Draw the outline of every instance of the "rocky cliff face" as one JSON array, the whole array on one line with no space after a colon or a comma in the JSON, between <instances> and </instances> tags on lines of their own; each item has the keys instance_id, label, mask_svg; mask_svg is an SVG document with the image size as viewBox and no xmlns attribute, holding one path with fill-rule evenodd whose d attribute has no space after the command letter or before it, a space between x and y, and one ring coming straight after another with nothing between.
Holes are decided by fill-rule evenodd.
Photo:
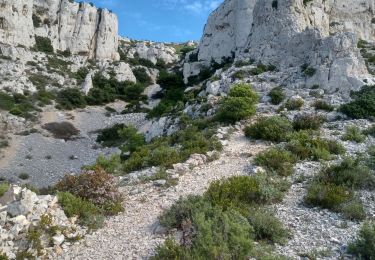
<instances>
[{"instance_id":1,"label":"rocky cliff face","mask_svg":"<svg viewBox=\"0 0 375 260\"><path fill-rule=\"evenodd\" d=\"M28 47L32 47L35 43L35 36L49 37L55 50L64 51L68 50L73 54L88 56L90 58L118 60L119 56L117 51L118 47L118 25L117 16L105 9L98 9L90 4L72 2L68 0L23 0L14 2L10 0L0 0L0 42L12 45L22 45Z\"/></svg>"},{"instance_id":2,"label":"rocky cliff face","mask_svg":"<svg viewBox=\"0 0 375 260\"><path fill-rule=\"evenodd\" d=\"M374 22L375 0L344 0L340 1L330 0L313 0L306 3L302 0L226 0L217 10L213 12L208 21L198 51L198 63L207 65L211 59L219 61L224 57L229 57L235 53L236 59L254 59L259 62L276 65L279 69L286 70L292 67L296 68L306 64L313 67L318 72L307 80L307 84L318 84L330 90L338 88L346 89L363 85L362 79L368 75L366 67L357 47L358 39L375 42L375 26ZM199 70L194 66L185 66L185 76L196 74Z\"/></svg>"}]
</instances>

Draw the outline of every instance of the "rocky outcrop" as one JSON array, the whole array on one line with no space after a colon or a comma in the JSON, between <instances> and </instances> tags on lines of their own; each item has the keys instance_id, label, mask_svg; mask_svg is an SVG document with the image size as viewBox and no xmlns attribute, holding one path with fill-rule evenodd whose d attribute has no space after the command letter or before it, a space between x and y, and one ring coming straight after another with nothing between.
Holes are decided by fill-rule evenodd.
<instances>
[{"instance_id":1,"label":"rocky outcrop","mask_svg":"<svg viewBox=\"0 0 375 260\"><path fill-rule=\"evenodd\" d=\"M375 26L373 19L375 12L375 2L371 0L356 0L330 1L314 0L310 1L296 0L226 0L218 9L213 12L208 21L199 47L198 58L198 63L186 65L184 70L185 78L198 73L197 66L207 63L213 59L217 61L221 60L222 56L231 57L234 53L237 59L254 59L259 62L276 65L280 70L288 70L293 67L298 68L305 64L316 70L315 76L306 78L306 85L318 84L330 91L355 89L363 85L362 78L368 78L368 74L365 64L356 46L359 39L370 41L375 41Z\"/></svg>"},{"instance_id":2,"label":"rocky outcrop","mask_svg":"<svg viewBox=\"0 0 375 260\"><path fill-rule=\"evenodd\" d=\"M0 42L14 46L21 45L28 47L32 47L35 43L35 36L47 37L50 39L55 50L64 51L69 51L73 54L83 55L90 58L118 60L119 56L117 51L118 47L118 23L116 15L105 9L98 9L90 4L72 2L68 0L24 0L15 2L10 0L0 0Z\"/></svg>"},{"instance_id":3,"label":"rocky outcrop","mask_svg":"<svg viewBox=\"0 0 375 260\"><path fill-rule=\"evenodd\" d=\"M151 61L154 65L160 60L167 64L173 63L179 60L179 57L176 52L176 49L163 43L147 42L134 42L128 39L123 38L121 41L120 49L126 54L128 58L139 58Z\"/></svg>"},{"instance_id":4,"label":"rocky outcrop","mask_svg":"<svg viewBox=\"0 0 375 260\"><path fill-rule=\"evenodd\" d=\"M29 257L43 257L47 259L56 259L58 255L63 252L64 242L80 239L87 231L76 225L74 218L68 219L63 211L57 202L57 197L49 195L43 196L39 196L30 190L13 185L9 189L4 195L0 197L0 252L5 255L10 259L15 259L17 254L23 252L27 252Z\"/></svg>"}]
</instances>

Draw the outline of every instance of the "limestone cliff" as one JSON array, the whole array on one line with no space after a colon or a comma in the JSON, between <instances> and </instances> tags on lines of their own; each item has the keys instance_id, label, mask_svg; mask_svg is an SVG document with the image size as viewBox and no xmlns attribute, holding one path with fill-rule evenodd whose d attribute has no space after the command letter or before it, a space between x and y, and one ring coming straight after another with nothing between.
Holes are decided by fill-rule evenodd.
<instances>
[{"instance_id":1,"label":"limestone cliff","mask_svg":"<svg viewBox=\"0 0 375 260\"><path fill-rule=\"evenodd\" d=\"M35 35L50 38L55 50L64 51L68 50L73 54L88 56L89 58L117 60L119 58L118 51L118 25L117 16L105 9L98 9L90 4L73 2L69 0L0 0L0 42L12 45L22 45L28 47L32 47L35 43Z\"/></svg>"},{"instance_id":2,"label":"limestone cliff","mask_svg":"<svg viewBox=\"0 0 375 260\"><path fill-rule=\"evenodd\" d=\"M360 80L368 73L364 62L357 47L358 39L375 42L375 0L313 0L309 1L297 0L226 0L220 7L211 14L206 25L198 50L198 63L185 65L185 77L196 74L199 70L195 68L200 64L206 65L213 59L219 62L223 57L229 57L234 54L238 60L251 58L257 61L276 65L279 69L286 70L292 67L299 67L304 64L314 67L317 71L315 76L306 80L308 84L314 82L330 90L338 88L355 88L364 83Z\"/></svg>"}]
</instances>

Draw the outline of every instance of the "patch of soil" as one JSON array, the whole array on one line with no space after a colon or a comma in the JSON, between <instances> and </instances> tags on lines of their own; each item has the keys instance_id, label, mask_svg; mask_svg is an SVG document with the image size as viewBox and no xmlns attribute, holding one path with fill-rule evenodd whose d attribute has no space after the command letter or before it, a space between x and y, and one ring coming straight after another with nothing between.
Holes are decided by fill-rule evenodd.
<instances>
[{"instance_id":1,"label":"patch of soil","mask_svg":"<svg viewBox=\"0 0 375 260\"><path fill-rule=\"evenodd\" d=\"M42 128L52 133L54 138L59 139L69 140L78 135L80 132L74 125L69 122L51 122L53 123L48 123L42 126Z\"/></svg>"}]
</instances>

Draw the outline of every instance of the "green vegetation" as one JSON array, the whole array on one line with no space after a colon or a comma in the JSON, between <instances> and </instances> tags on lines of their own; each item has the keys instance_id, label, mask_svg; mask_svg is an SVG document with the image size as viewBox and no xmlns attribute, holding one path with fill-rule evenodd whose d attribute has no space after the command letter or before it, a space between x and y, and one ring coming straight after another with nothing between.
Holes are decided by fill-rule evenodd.
<instances>
[{"instance_id":1,"label":"green vegetation","mask_svg":"<svg viewBox=\"0 0 375 260\"><path fill-rule=\"evenodd\" d=\"M161 71L157 80L157 83L162 87L163 91L157 97L161 98L161 102L153 109L147 114L151 118L156 117L160 117L169 114L173 112L177 112L183 109L184 104L187 100L184 94L185 85L181 73L170 73L166 71Z\"/></svg>"},{"instance_id":2,"label":"green vegetation","mask_svg":"<svg viewBox=\"0 0 375 260\"><path fill-rule=\"evenodd\" d=\"M259 174L255 176L240 176L232 177L226 180L216 181L212 183L206 193L207 198L215 205L219 205L225 209L234 208L241 212L244 212L251 207L278 202L283 198L284 192L288 190L289 185L286 181L276 178L273 179L265 174Z\"/></svg>"},{"instance_id":3,"label":"green vegetation","mask_svg":"<svg viewBox=\"0 0 375 260\"><path fill-rule=\"evenodd\" d=\"M269 203L280 200L284 191L288 188L288 184L280 180L269 181L266 176L258 176L240 176L212 183L206 193L202 196L190 196L184 199L180 199L159 217L160 223L169 230L178 229L184 234L180 244L171 239L167 240L164 244L158 247L156 255L153 259L248 259L252 256L258 259L279 259L268 250L263 253L259 245L255 245L254 240L270 243L284 243L289 235L288 230L284 228L279 220L273 216L273 212L260 208L253 208L263 203Z\"/></svg>"},{"instance_id":4,"label":"green vegetation","mask_svg":"<svg viewBox=\"0 0 375 260\"><path fill-rule=\"evenodd\" d=\"M41 128L45 129L51 133L54 137L54 138L67 140L71 139L79 134L80 131L72 124L69 122L53 122L45 124Z\"/></svg>"},{"instance_id":5,"label":"green vegetation","mask_svg":"<svg viewBox=\"0 0 375 260\"><path fill-rule=\"evenodd\" d=\"M87 103L84 96L82 94L78 89L72 88L68 88L59 92L57 96L58 107L63 109L70 110L77 108L82 108L86 107Z\"/></svg>"},{"instance_id":6,"label":"green vegetation","mask_svg":"<svg viewBox=\"0 0 375 260\"><path fill-rule=\"evenodd\" d=\"M360 91L351 93L352 101L340 107L340 111L352 118L358 119L361 118L370 118L375 116L375 86L364 86Z\"/></svg>"},{"instance_id":7,"label":"green vegetation","mask_svg":"<svg viewBox=\"0 0 375 260\"><path fill-rule=\"evenodd\" d=\"M147 70L143 67L133 68L133 73L137 80L137 82L138 82L146 86L151 85L152 81L152 80L146 71Z\"/></svg>"},{"instance_id":8,"label":"green vegetation","mask_svg":"<svg viewBox=\"0 0 375 260\"><path fill-rule=\"evenodd\" d=\"M326 118L320 115L312 115L306 114L308 115L304 115L296 117L293 122L293 126L296 131L305 130L318 130L321 126L326 120Z\"/></svg>"},{"instance_id":9,"label":"green vegetation","mask_svg":"<svg viewBox=\"0 0 375 260\"><path fill-rule=\"evenodd\" d=\"M107 215L114 215L123 210L122 205L122 197L118 190L114 177L99 167L97 167L93 170L85 171L77 176L73 175L67 175L56 184L55 189L61 192L67 192L87 202L91 203L100 209L100 213Z\"/></svg>"},{"instance_id":10,"label":"green vegetation","mask_svg":"<svg viewBox=\"0 0 375 260\"><path fill-rule=\"evenodd\" d=\"M351 125L346 127L344 135L343 134L342 140L349 141L353 141L359 143L361 143L365 141L366 137L358 127L354 125Z\"/></svg>"},{"instance_id":11,"label":"green vegetation","mask_svg":"<svg viewBox=\"0 0 375 260\"><path fill-rule=\"evenodd\" d=\"M117 124L111 127L101 130L98 136L96 141L107 147L116 147L120 146L127 147L125 150L133 152L136 148L145 144L144 136L137 133L137 131L134 127L130 126L126 126L123 124Z\"/></svg>"},{"instance_id":12,"label":"green vegetation","mask_svg":"<svg viewBox=\"0 0 375 260\"><path fill-rule=\"evenodd\" d=\"M18 93L8 94L4 92L0 91L0 109L2 109L10 112L11 114L29 119L34 119L34 112L38 110L38 109L34 104L38 102L38 101L42 103L41 105L43 105L42 101L46 102L46 95L42 91L38 91L38 92L32 95L26 96Z\"/></svg>"},{"instance_id":13,"label":"green vegetation","mask_svg":"<svg viewBox=\"0 0 375 260\"><path fill-rule=\"evenodd\" d=\"M278 116L274 116L270 117L262 117L255 123L246 127L245 130L245 135L250 138L259 139L268 141L279 142L286 141L289 134L293 132L293 127L291 123L286 119L282 117Z\"/></svg>"},{"instance_id":14,"label":"green vegetation","mask_svg":"<svg viewBox=\"0 0 375 260\"><path fill-rule=\"evenodd\" d=\"M35 48L37 51L44 52L50 54L54 52L54 50L51 41L48 37L35 36Z\"/></svg>"},{"instance_id":15,"label":"green vegetation","mask_svg":"<svg viewBox=\"0 0 375 260\"><path fill-rule=\"evenodd\" d=\"M10 186L7 182L3 182L1 183L0 184L0 197L2 197L8 190Z\"/></svg>"},{"instance_id":16,"label":"green vegetation","mask_svg":"<svg viewBox=\"0 0 375 260\"><path fill-rule=\"evenodd\" d=\"M217 116L218 120L222 122L234 123L240 120L248 118L254 115L256 111L256 104L258 101L258 96L252 89L250 85L244 84L238 84L233 86L228 95L222 102L218 111Z\"/></svg>"},{"instance_id":17,"label":"green vegetation","mask_svg":"<svg viewBox=\"0 0 375 260\"><path fill-rule=\"evenodd\" d=\"M270 148L270 149L260 153L256 156L255 160L255 164L264 167L268 171L276 174L280 176L290 176L293 172L293 167L296 159L292 153L283 149L277 148Z\"/></svg>"},{"instance_id":18,"label":"green vegetation","mask_svg":"<svg viewBox=\"0 0 375 260\"><path fill-rule=\"evenodd\" d=\"M372 222L368 222L363 225L358 234L358 235L357 239L348 246L348 251L349 253L354 255L355 256L359 259L375 259L375 224Z\"/></svg>"},{"instance_id":19,"label":"green vegetation","mask_svg":"<svg viewBox=\"0 0 375 260\"><path fill-rule=\"evenodd\" d=\"M345 149L342 145L335 141L323 139L319 137L308 131L299 131L301 132L296 132L290 135L289 140L286 146L286 149L293 153L299 160L304 160L308 159L317 160L328 160L332 159L332 154L337 155L345 153Z\"/></svg>"},{"instance_id":20,"label":"green vegetation","mask_svg":"<svg viewBox=\"0 0 375 260\"><path fill-rule=\"evenodd\" d=\"M72 217L77 216L79 220L79 223L88 227L91 229L97 229L103 227L104 217L101 213L100 209L92 203L81 198L77 197L72 194L68 192L60 192L56 195L58 195L58 199L59 203L62 207L67 217Z\"/></svg>"},{"instance_id":21,"label":"green vegetation","mask_svg":"<svg viewBox=\"0 0 375 260\"><path fill-rule=\"evenodd\" d=\"M281 107L284 108L285 108L289 110L300 110L301 108L304 104L304 100L301 98L291 98L286 101L286 103Z\"/></svg>"},{"instance_id":22,"label":"green vegetation","mask_svg":"<svg viewBox=\"0 0 375 260\"><path fill-rule=\"evenodd\" d=\"M303 72L306 77L311 77L315 75L316 71L316 69L312 67L309 67L308 64L305 64L301 66L302 74ZM312 0L304 0L304 2L310 1Z\"/></svg>"},{"instance_id":23,"label":"green vegetation","mask_svg":"<svg viewBox=\"0 0 375 260\"><path fill-rule=\"evenodd\" d=\"M253 75L259 75L265 72L270 71L274 71L276 70L276 66L269 64L271 65L265 65L261 63L259 63L256 68L255 68L251 70L250 69L250 74Z\"/></svg>"},{"instance_id":24,"label":"green vegetation","mask_svg":"<svg viewBox=\"0 0 375 260\"><path fill-rule=\"evenodd\" d=\"M271 90L268 95L271 99L271 103L274 105L278 105L284 100L286 96L282 88L280 87L276 87Z\"/></svg>"},{"instance_id":25,"label":"green vegetation","mask_svg":"<svg viewBox=\"0 0 375 260\"><path fill-rule=\"evenodd\" d=\"M343 213L347 217L351 219L364 219L366 216L364 209L359 199L356 198L355 194L355 190L362 189L366 189L373 190L375 187L375 177L372 171L358 159L345 158L343 162L323 169L314 179L308 187L308 192L305 198L305 202L309 205L316 206L329 209L334 211Z\"/></svg>"},{"instance_id":26,"label":"green vegetation","mask_svg":"<svg viewBox=\"0 0 375 260\"><path fill-rule=\"evenodd\" d=\"M313 105L317 110L321 110L325 111L330 112L334 111L334 107L325 101L323 100L316 100Z\"/></svg>"}]
</instances>

